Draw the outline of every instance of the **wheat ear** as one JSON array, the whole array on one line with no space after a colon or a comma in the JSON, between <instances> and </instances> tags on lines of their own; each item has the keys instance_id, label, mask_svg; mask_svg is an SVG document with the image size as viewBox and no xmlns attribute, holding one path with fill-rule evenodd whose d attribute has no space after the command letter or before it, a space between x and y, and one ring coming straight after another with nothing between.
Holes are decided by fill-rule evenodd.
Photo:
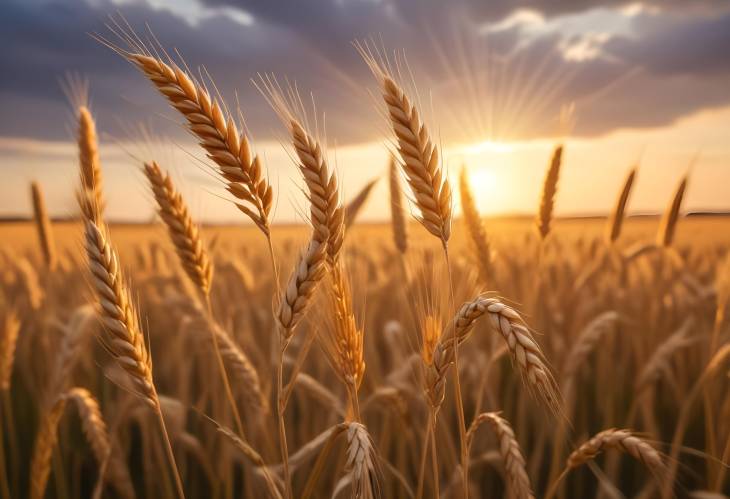
<instances>
[{"instance_id":1,"label":"wheat ear","mask_svg":"<svg viewBox=\"0 0 730 499\"><path fill-rule=\"evenodd\" d=\"M620 236L623 223L625 216L625 211L636 175L637 169L633 168L627 176L609 221L607 228L607 238L609 243L614 243Z\"/></svg>"},{"instance_id":2,"label":"wheat ear","mask_svg":"<svg viewBox=\"0 0 730 499\"><path fill-rule=\"evenodd\" d=\"M20 330L21 323L16 314L13 310L9 310L4 314L2 336L2 340L0 344L0 390L6 391L10 389L15 358L17 342Z\"/></svg>"},{"instance_id":3,"label":"wheat ear","mask_svg":"<svg viewBox=\"0 0 730 499\"><path fill-rule=\"evenodd\" d=\"M304 314L307 307L310 303L317 285L326 273L327 231L321 227L314 227L311 239L307 246L302 252L290 277L280 302L277 317L285 342L289 341L293 335L294 329Z\"/></svg>"},{"instance_id":4,"label":"wheat ear","mask_svg":"<svg viewBox=\"0 0 730 499\"><path fill-rule=\"evenodd\" d=\"M563 149L562 145L558 145L555 149L552 156L550 164L546 173L543 185L539 210L536 222L537 229L542 239L545 239L551 230L551 224L553 217L553 212L559 177L562 159L562 155Z\"/></svg>"},{"instance_id":5,"label":"wheat ear","mask_svg":"<svg viewBox=\"0 0 730 499\"><path fill-rule=\"evenodd\" d=\"M585 326L578 336L566 357L562 371L565 384L569 383L574 377L603 336L613 330L615 324L619 321L620 317L618 313L614 311L608 311L598 315Z\"/></svg>"},{"instance_id":6,"label":"wheat ear","mask_svg":"<svg viewBox=\"0 0 730 499\"><path fill-rule=\"evenodd\" d=\"M66 399L62 396L58 396L53 402L49 409L43 416L36 438L34 446L30 468L30 491L29 495L30 499L42 499L44 495L50 471L51 463L51 455L57 441L57 427L65 409Z\"/></svg>"},{"instance_id":7,"label":"wheat ear","mask_svg":"<svg viewBox=\"0 0 730 499\"><path fill-rule=\"evenodd\" d=\"M378 483L379 469L374 444L365 426L354 421L347 427L347 438L348 442L346 468L350 470L352 487L352 497L359 499L368 499L380 496Z\"/></svg>"},{"instance_id":8,"label":"wheat ear","mask_svg":"<svg viewBox=\"0 0 730 499\"><path fill-rule=\"evenodd\" d=\"M107 45L136 66L150 81L175 109L185 117L189 129L214 163L218 166L220 174L226 182L228 191L239 201L235 205L254 222L268 239L270 233L270 213L273 203L273 192L263 173L259 157L252 152L251 144L245 133L240 133L232 116L204 85L197 81L186 71L170 60L168 64L159 57L153 55L144 47L132 41L132 37L124 38L130 45L127 50L105 41Z\"/></svg>"},{"instance_id":9,"label":"wheat ear","mask_svg":"<svg viewBox=\"0 0 730 499\"><path fill-rule=\"evenodd\" d=\"M66 398L75 402L82 424L82 428L85 436L91 447L97 462L101 465L108 459L111 448L107 428L103 418L97 401L88 390L79 387L75 387L66 392Z\"/></svg>"},{"instance_id":10,"label":"wheat ear","mask_svg":"<svg viewBox=\"0 0 730 499\"><path fill-rule=\"evenodd\" d=\"M51 383L48 389L46 400L51 401L65 392L68 386L71 374L82 352L83 347L87 344L86 341L92 330L97 318L92 306L86 305L80 307L75 310L67 325L62 325L63 337L56 356Z\"/></svg>"},{"instance_id":11,"label":"wheat ear","mask_svg":"<svg viewBox=\"0 0 730 499\"><path fill-rule=\"evenodd\" d=\"M45 263L50 270L55 269L58 261L56 250L55 242L52 231L51 223L47 211L45 201L41 187L36 181L31 183L31 189L34 218L39 240Z\"/></svg>"},{"instance_id":12,"label":"wheat ear","mask_svg":"<svg viewBox=\"0 0 730 499\"><path fill-rule=\"evenodd\" d=\"M310 209L310 222L314 228L322 233L327 232L327 257L329 265L333 265L338 261L345 234L345 211L343 206L336 172L329 167L323 145L316 135L308 129L305 111L300 103L301 101L295 89L289 91L289 99L285 96L275 79L262 77L260 89L289 132L296 155L299 161L298 166L307 186Z\"/></svg>"},{"instance_id":13,"label":"wheat ear","mask_svg":"<svg viewBox=\"0 0 730 499\"><path fill-rule=\"evenodd\" d=\"M529 477L527 473L525 460L513 430L508 421L495 412L480 414L475 418L467 432L467 441L470 447L476 431L483 423L489 423L497 438L499 451L512 492L518 499L534 499Z\"/></svg>"},{"instance_id":14,"label":"wheat ear","mask_svg":"<svg viewBox=\"0 0 730 499\"><path fill-rule=\"evenodd\" d=\"M441 240L445 247L451 234L452 205L452 196L449 181L442 168L438 149L433 142L426 126L421 119L419 111L383 64L379 62L366 47L356 43L356 47L379 83L381 93L387 108L387 115L396 138L403 171L412 191L414 202L420 213L418 220L429 232Z\"/></svg>"},{"instance_id":15,"label":"wheat ear","mask_svg":"<svg viewBox=\"0 0 730 499\"><path fill-rule=\"evenodd\" d=\"M365 368L363 344L364 332L357 324L354 314L351 294L348 281L341 264L331 271L331 288L328 294L331 304L331 312L333 323L332 330L318 336L322 341L329 358L336 372L348 389L356 421L359 420L359 410L357 402L357 391L363 379Z\"/></svg>"},{"instance_id":16,"label":"wheat ear","mask_svg":"<svg viewBox=\"0 0 730 499\"><path fill-rule=\"evenodd\" d=\"M389 168L389 187L391 215L391 223L394 243L400 254L406 254L408 244L407 229L407 223L400 178L395 158L390 155Z\"/></svg>"},{"instance_id":17,"label":"wheat ear","mask_svg":"<svg viewBox=\"0 0 730 499\"><path fill-rule=\"evenodd\" d=\"M461 169L460 180L460 195L462 211L466 225L475 254L483 281L486 282L492 277L492 257L490 244L486 232L483 221L477 208L475 199L472 191L466 166Z\"/></svg>"},{"instance_id":18,"label":"wheat ear","mask_svg":"<svg viewBox=\"0 0 730 499\"><path fill-rule=\"evenodd\" d=\"M210 290L213 268L199 233L199 229L193 222L186 204L181 194L175 187L169 174L163 172L155 161L144 164L144 171L149 181L153 193L158 205L158 212L166 226L179 258L186 273L192 282L199 288L203 295L207 296Z\"/></svg>"},{"instance_id":19,"label":"wheat ear","mask_svg":"<svg viewBox=\"0 0 730 499\"><path fill-rule=\"evenodd\" d=\"M85 238L92 284L98 296L101 307L101 318L109 337L106 345L109 351L129 375L135 385L137 392L153 409L157 410L159 405L152 379L152 364L139 323L137 312L130 297L130 293L124 282L118 258L115 252L108 242L104 232L92 221L87 221Z\"/></svg>"},{"instance_id":20,"label":"wheat ear","mask_svg":"<svg viewBox=\"0 0 730 499\"><path fill-rule=\"evenodd\" d=\"M622 429L608 429L597 434L569 455L566 465L566 470L575 469L592 460L605 449L616 449L627 454L641 462L651 471L659 477L665 472L666 466L659 452L651 445L628 430Z\"/></svg>"},{"instance_id":21,"label":"wheat ear","mask_svg":"<svg viewBox=\"0 0 730 499\"><path fill-rule=\"evenodd\" d=\"M345 207L345 227L350 228L354 223L359 213L369 197L372 190L380 178L375 178L366 184L350 202Z\"/></svg>"},{"instance_id":22,"label":"wheat ear","mask_svg":"<svg viewBox=\"0 0 730 499\"><path fill-rule=\"evenodd\" d=\"M657 236L657 246L670 247L672 244L676 230L676 226L678 221L682 204L688 181L688 177L686 174L678 185L671 202L664 213Z\"/></svg>"},{"instance_id":23,"label":"wheat ear","mask_svg":"<svg viewBox=\"0 0 730 499\"><path fill-rule=\"evenodd\" d=\"M427 384L431 404L435 407L441 406L445 392L446 374L454 359L454 343L461 344L467 339L478 319L487 314L493 328L501 334L523 379L532 393L554 414L562 413L562 399L557 385L543 353L519 314L513 309L494 298L479 296L475 300L465 303L442 334L434 352L433 362L427 371Z\"/></svg>"},{"instance_id":24,"label":"wheat ear","mask_svg":"<svg viewBox=\"0 0 730 499\"><path fill-rule=\"evenodd\" d=\"M85 243L91 274L91 282L97 294L100 305L102 321L109 336L105 344L107 349L129 376L136 389L135 393L155 411L164 441L166 454L173 473L178 497L184 498L184 492L162 413L159 400L152 376L152 363L139 322L137 312L131 299L130 293L124 282L120 264L116 253L108 242L104 233L92 220L86 220Z\"/></svg>"},{"instance_id":25,"label":"wheat ear","mask_svg":"<svg viewBox=\"0 0 730 499\"><path fill-rule=\"evenodd\" d=\"M77 139L81 182L81 186L76 195L82 212L86 218L98 223L102 220L105 203L103 196L102 174L100 165L96 127L93 117L89 109L83 105L78 108L78 130Z\"/></svg>"}]
</instances>

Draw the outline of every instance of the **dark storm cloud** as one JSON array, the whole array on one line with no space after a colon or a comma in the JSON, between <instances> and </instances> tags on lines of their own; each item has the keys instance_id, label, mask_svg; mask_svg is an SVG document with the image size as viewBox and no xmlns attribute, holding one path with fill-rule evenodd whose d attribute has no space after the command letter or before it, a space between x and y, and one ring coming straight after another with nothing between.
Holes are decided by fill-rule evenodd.
<instances>
[{"instance_id":1,"label":"dark storm cloud","mask_svg":"<svg viewBox=\"0 0 730 499\"><path fill-rule=\"evenodd\" d=\"M166 10L155 10L141 2L120 7L103 0L95 2L50 0L41 4L11 0L0 7L0 43L9 49L0 52L0 109L0 135L65 139L69 110L57 81L68 69L81 72L90 78L94 107L102 130L124 137L119 123L137 123L159 114L176 118L135 69L87 35L94 32L110 35L104 26L108 15L119 10L140 33L147 22L167 49L178 48L192 68L204 63L230 104L237 92L249 126L258 138L276 136L281 127L249 79L266 71L295 79L304 93L314 88L319 109L326 110L329 135L341 143L377 138L382 126L364 87L373 88L371 76L350 43L353 39L382 38L388 48L403 48L421 86L434 90L438 119L444 118L445 137L459 122L468 121L477 134L483 119L478 95L470 95L454 76L454 67L466 68L473 78L489 61L481 54L483 44L496 61L507 57L529 71L548 68L534 79L543 85L522 88L538 98L501 99L506 122L532 113L532 119L515 127L524 137L555 132L554 118L560 105L575 99L579 105L578 134L600 134L621 126L648 126L666 123L695 110L730 102L728 90L730 15L727 11L728 2L660 2L666 12L652 16L642 14L635 16L637 38L612 38L603 49L607 56L580 62L565 60L559 47L567 41L555 32L533 36L527 43L519 27L477 37L477 25L502 18L516 7L531 7L548 16L584 11L590 6L620 6L625 2L597 1L466 1L458 3L432 0L284 0L204 0L208 6L234 6L250 14L255 22L245 26L220 13L192 25ZM158 118L162 131L180 134L180 128ZM439 113L438 99L449 101L449 108ZM688 93L687 98L677 98L676 91ZM497 97L511 95L505 87Z\"/></svg>"}]
</instances>

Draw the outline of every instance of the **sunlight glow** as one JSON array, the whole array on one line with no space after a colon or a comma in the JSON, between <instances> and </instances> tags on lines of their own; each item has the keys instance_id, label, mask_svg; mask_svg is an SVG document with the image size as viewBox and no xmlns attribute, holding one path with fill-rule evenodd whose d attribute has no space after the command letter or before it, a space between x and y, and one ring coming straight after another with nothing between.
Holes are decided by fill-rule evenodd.
<instances>
[{"instance_id":1,"label":"sunlight glow","mask_svg":"<svg viewBox=\"0 0 730 499\"><path fill-rule=\"evenodd\" d=\"M479 143L467 146L463 149L466 154L478 154L487 152L490 153L509 153L514 150L513 146L508 143L488 140Z\"/></svg>"}]
</instances>

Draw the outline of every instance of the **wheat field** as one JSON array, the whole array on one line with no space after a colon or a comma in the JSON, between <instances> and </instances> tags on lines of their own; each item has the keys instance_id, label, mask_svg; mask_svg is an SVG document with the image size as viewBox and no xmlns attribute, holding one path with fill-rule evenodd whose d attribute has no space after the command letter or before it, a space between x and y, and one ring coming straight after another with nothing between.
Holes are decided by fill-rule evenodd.
<instances>
[{"instance_id":1,"label":"wheat field","mask_svg":"<svg viewBox=\"0 0 730 499\"><path fill-rule=\"evenodd\" d=\"M548 159L538 212L530 218L481 218L467 172L448 175L440 150L408 89L367 43L356 46L373 74L372 93L379 99L393 153L388 178L391 222L379 224L357 223L372 186L346 200L323 141L296 92L264 74L256 84L280 120L308 200L307 225L283 226L271 219L277 193L243 125L214 92L179 65L123 30L114 41L99 37L160 93L198 142L240 213L240 226L200 226L164 166L147 157L140 165L160 222L154 225L120 225L105 220L105 197L115 186L105 184L93 114L83 105L77 108L78 172L78 217L72 222L51 222L45 208L41 181L31 186L35 220L0 225L0 420L0 493L2 498L145 497L403 498L554 497L723 498L730 490L730 331L726 312L730 301L729 221L723 217L683 217L682 203L688 180L683 178L662 217L625 217L635 173L629 175L611 216L565 220L554 215L564 144L558 143Z\"/></svg>"}]
</instances>

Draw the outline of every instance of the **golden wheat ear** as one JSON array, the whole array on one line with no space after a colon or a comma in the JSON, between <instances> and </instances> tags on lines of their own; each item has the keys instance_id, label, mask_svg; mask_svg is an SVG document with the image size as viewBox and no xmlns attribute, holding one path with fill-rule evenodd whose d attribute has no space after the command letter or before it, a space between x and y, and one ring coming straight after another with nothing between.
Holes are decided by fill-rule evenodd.
<instances>
[{"instance_id":1,"label":"golden wheat ear","mask_svg":"<svg viewBox=\"0 0 730 499\"><path fill-rule=\"evenodd\" d=\"M562 161L563 149L563 145L559 145L554 149L553 154L544 179L539 210L536 220L536 226L541 239L545 239L550 232L554 214L554 207Z\"/></svg>"},{"instance_id":2,"label":"golden wheat ear","mask_svg":"<svg viewBox=\"0 0 730 499\"><path fill-rule=\"evenodd\" d=\"M193 221L183 197L175 187L169 174L163 172L157 163L153 161L144 164L144 171L158 206L158 213L168 229L169 234L184 270L190 279L204 296L208 296L212 279L213 267L206 250L198 227Z\"/></svg>"},{"instance_id":3,"label":"golden wheat ear","mask_svg":"<svg viewBox=\"0 0 730 499\"><path fill-rule=\"evenodd\" d=\"M58 261L55 242L50 219L47 212L44 196L40 185L36 182L31 182L31 192L34 218L39 240L45 263L49 270L55 270Z\"/></svg>"},{"instance_id":4,"label":"golden wheat ear","mask_svg":"<svg viewBox=\"0 0 730 499\"><path fill-rule=\"evenodd\" d=\"M667 248L671 246L673 242L683 200L688 183L689 174L682 178L677 187L670 203L664 213L657 236L657 245Z\"/></svg>"},{"instance_id":5,"label":"golden wheat ear","mask_svg":"<svg viewBox=\"0 0 730 499\"><path fill-rule=\"evenodd\" d=\"M381 94L386 106L386 114L395 137L402 170L411 189L413 202L419 213L417 219L430 233L441 240L444 247L448 242L451 231L452 207L452 196L449 181L441 163L438 149L434 143L415 105L389 69L387 64L374 55L367 44L356 43L355 47L363 58L378 82Z\"/></svg>"},{"instance_id":6,"label":"golden wheat ear","mask_svg":"<svg viewBox=\"0 0 730 499\"><path fill-rule=\"evenodd\" d=\"M356 218L368 199L372 190L380 178L375 178L366 184L361 190L345 207L345 227L349 229L355 222Z\"/></svg>"},{"instance_id":7,"label":"golden wheat ear","mask_svg":"<svg viewBox=\"0 0 730 499\"><path fill-rule=\"evenodd\" d=\"M460 195L462 211L464 219L470 238L475 258L477 262L483 282L488 282L492 275L492 255L490 243L472 191L467 168L463 165L460 176Z\"/></svg>"},{"instance_id":8,"label":"golden wheat ear","mask_svg":"<svg viewBox=\"0 0 730 499\"><path fill-rule=\"evenodd\" d=\"M612 244L616 242L620 236L625 216L626 209L637 172L637 167L631 169L626 178L607 226L607 241Z\"/></svg>"},{"instance_id":9,"label":"golden wheat ear","mask_svg":"<svg viewBox=\"0 0 730 499\"><path fill-rule=\"evenodd\" d=\"M218 173L225 181L227 190L236 198L236 206L254 222L268 239L270 232L270 219L273 202L273 191L263 172L260 158L253 152L251 143L245 132L240 132L232 114L221 100L211 93L206 86L170 58L165 59L152 53L129 28L117 27L111 29L125 47L118 45L100 36L95 36L99 41L126 59L141 72L185 119L189 130L198 140L201 147L207 152L208 158L218 166Z\"/></svg>"},{"instance_id":10,"label":"golden wheat ear","mask_svg":"<svg viewBox=\"0 0 730 499\"><path fill-rule=\"evenodd\" d=\"M262 76L255 84L287 129L297 158L299 162L298 166L305 182L310 204L310 223L316 231L327 234L327 257L329 265L334 265L338 262L345 235L345 209L342 202L337 173L330 166L326 156L326 150L316 126L309 126L307 112L304 108L296 88L289 88L286 93L273 76Z\"/></svg>"}]
</instances>

